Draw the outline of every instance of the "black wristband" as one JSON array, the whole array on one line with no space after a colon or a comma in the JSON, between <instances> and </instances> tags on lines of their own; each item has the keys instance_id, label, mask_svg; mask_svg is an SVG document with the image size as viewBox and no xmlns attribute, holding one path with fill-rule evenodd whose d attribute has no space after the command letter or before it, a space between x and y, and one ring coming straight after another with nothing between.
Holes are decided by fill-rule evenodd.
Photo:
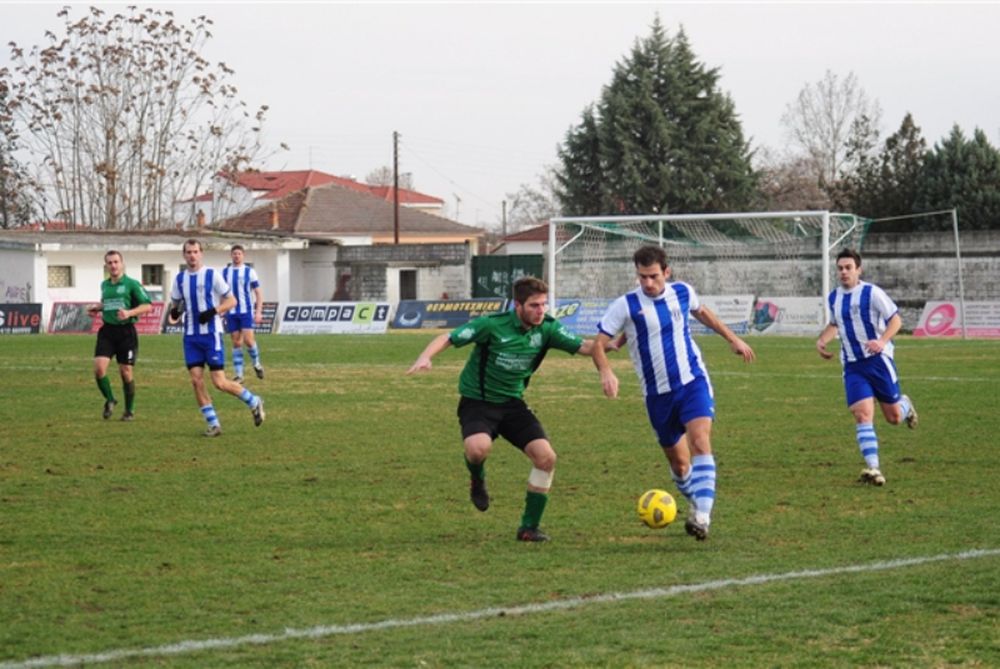
<instances>
[{"instance_id":1,"label":"black wristband","mask_svg":"<svg viewBox=\"0 0 1000 669\"><path fill-rule=\"evenodd\" d=\"M212 320L216 315L216 308L210 308L200 313L199 317L199 321L201 324L205 324Z\"/></svg>"}]
</instances>

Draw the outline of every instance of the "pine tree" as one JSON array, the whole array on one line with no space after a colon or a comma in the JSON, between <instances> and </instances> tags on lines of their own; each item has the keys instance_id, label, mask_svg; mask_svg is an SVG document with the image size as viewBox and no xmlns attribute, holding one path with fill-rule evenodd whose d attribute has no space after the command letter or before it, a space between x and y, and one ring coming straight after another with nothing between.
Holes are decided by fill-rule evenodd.
<instances>
[{"instance_id":1,"label":"pine tree","mask_svg":"<svg viewBox=\"0 0 1000 669\"><path fill-rule=\"evenodd\" d=\"M927 155L916 198L915 208L920 211L929 211L956 208L962 228L973 229L995 229L1000 227L1000 152L990 144L984 132L979 129L975 130L972 140L967 140L957 123L947 138L935 146Z\"/></svg>"},{"instance_id":2,"label":"pine tree","mask_svg":"<svg viewBox=\"0 0 1000 669\"><path fill-rule=\"evenodd\" d=\"M561 164L557 175L558 197L566 215L723 212L745 209L754 199L757 179L751 166L751 155L731 99L718 90L719 71L698 61L682 28L673 40L667 35L657 17L647 38L637 41L628 56L614 66L611 82L605 87L596 108L588 107L579 126L571 128L559 153Z\"/></svg>"}]
</instances>

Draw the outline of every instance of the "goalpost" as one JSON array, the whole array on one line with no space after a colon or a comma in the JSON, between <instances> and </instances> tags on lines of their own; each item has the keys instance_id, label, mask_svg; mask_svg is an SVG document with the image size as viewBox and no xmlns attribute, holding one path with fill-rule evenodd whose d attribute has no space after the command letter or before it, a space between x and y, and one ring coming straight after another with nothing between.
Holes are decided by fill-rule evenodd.
<instances>
[{"instance_id":1,"label":"goalpost","mask_svg":"<svg viewBox=\"0 0 1000 669\"><path fill-rule=\"evenodd\" d=\"M722 213L615 216L561 217L550 219L546 261L551 304L556 307L558 295L567 298L613 298L635 287L635 274L631 256L642 245L664 246L675 278L694 284L701 294L740 294L826 297L831 288L831 254L842 246L859 246L870 222L855 215L822 211Z\"/></svg>"}]
</instances>

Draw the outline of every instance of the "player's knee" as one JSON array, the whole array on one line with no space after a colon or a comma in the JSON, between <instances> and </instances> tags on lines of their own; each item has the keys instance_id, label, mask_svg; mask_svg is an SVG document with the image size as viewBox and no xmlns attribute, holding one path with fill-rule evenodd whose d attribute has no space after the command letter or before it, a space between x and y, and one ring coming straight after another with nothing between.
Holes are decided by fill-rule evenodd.
<instances>
[{"instance_id":1,"label":"player's knee","mask_svg":"<svg viewBox=\"0 0 1000 669\"><path fill-rule=\"evenodd\" d=\"M547 491L551 488L554 475L553 470L543 470L537 467L532 467L528 480L529 486L538 490Z\"/></svg>"}]
</instances>

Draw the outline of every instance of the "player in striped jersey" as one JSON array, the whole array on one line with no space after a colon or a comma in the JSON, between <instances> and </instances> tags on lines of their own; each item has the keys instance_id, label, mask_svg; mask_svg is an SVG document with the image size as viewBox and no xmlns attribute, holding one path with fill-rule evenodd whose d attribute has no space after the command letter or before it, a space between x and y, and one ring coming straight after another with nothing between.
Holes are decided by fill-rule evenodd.
<instances>
[{"instance_id":1,"label":"player in striped jersey","mask_svg":"<svg viewBox=\"0 0 1000 669\"><path fill-rule=\"evenodd\" d=\"M832 359L835 354L827 350L827 344L838 335L842 343L840 352L847 403L856 423L856 440L865 463L859 481L882 487L886 480L880 469L878 442L873 425L875 399L879 402L883 415L890 424L897 425L904 421L910 429L916 426L918 418L913 403L907 395L901 394L893 357L894 347L892 338L900 330L902 323L896 304L880 287L861 280L862 262L860 254L854 249L844 249L837 255L837 273L840 284L828 297L829 321L816 342L818 352L825 359Z\"/></svg>"},{"instance_id":2,"label":"player in striped jersey","mask_svg":"<svg viewBox=\"0 0 1000 669\"><path fill-rule=\"evenodd\" d=\"M716 465L711 445L711 430L714 417L714 402L710 380L700 351L689 330L690 315L726 339L733 352L749 363L755 356L753 350L700 301L693 287L683 282L668 282L671 273L664 250L653 245L638 249L633 256L640 287L613 301L598 324L599 331L592 353L606 397L617 397L618 380L608 363L605 351L613 338L623 332L645 399L648 417L671 467L673 480L690 505L685 530L699 541L707 539L716 492Z\"/></svg>"},{"instance_id":3,"label":"player in striped jersey","mask_svg":"<svg viewBox=\"0 0 1000 669\"><path fill-rule=\"evenodd\" d=\"M244 359L243 344L251 357L253 367L258 379L264 379L264 370L260 361L259 349L255 340L254 325L262 322L263 297L256 271L244 263L245 250L242 245L236 244L231 247L231 264L222 270L222 277L230 286L236 299L236 305L225 317L227 331L232 335L232 358L234 369L234 382L243 383Z\"/></svg>"},{"instance_id":4,"label":"player in striped jersey","mask_svg":"<svg viewBox=\"0 0 1000 669\"><path fill-rule=\"evenodd\" d=\"M234 307L237 301L220 273L203 265L203 251L201 243L195 239L188 239L183 246L183 253L187 267L179 273L172 287L169 321L173 324L185 319L183 342L186 363L199 407L208 425L204 436L215 437L221 435L221 425L204 382L204 366L208 366L213 386L242 400L252 412L255 426L261 425L265 417L262 398L252 393L237 382L226 379L224 372L225 351L222 339L223 335L222 323L219 317Z\"/></svg>"}]
</instances>

